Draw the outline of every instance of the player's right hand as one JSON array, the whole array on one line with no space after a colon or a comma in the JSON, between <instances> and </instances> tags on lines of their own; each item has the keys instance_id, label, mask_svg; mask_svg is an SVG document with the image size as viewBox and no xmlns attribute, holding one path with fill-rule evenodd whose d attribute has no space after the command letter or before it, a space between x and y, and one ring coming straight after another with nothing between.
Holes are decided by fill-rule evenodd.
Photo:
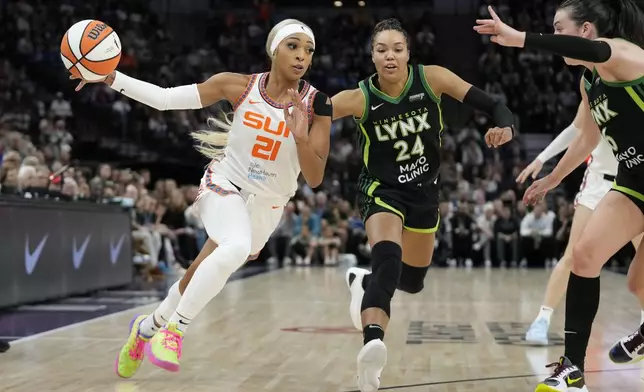
<instances>
[{"instance_id":1,"label":"player's right hand","mask_svg":"<svg viewBox=\"0 0 644 392\"><path fill-rule=\"evenodd\" d=\"M517 47L522 48L525 44L526 33L518 31L503 22L493 9L491 5L487 7L492 19L476 19L477 26L473 27L475 31L482 35L491 35L490 40L493 42L506 47Z\"/></svg>"},{"instance_id":2,"label":"player's right hand","mask_svg":"<svg viewBox=\"0 0 644 392\"><path fill-rule=\"evenodd\" d=\"M529 176L534 180L542 169L544 163L537 159L535 159L525 168L521 172L517 177L516 180L517 183L524 183Z\"/></svg>"}]
</instances>

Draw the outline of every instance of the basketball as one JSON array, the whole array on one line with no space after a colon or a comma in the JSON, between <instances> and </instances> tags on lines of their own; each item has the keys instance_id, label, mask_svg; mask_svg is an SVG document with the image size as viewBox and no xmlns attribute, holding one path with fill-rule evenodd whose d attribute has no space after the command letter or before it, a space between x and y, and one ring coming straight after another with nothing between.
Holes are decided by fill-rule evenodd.
<instances>
[{"instance_id":1,"label":"basketball","mask_svg":"<svg viewBox=\"0 0 644 392\"><path fill-rule=\"evenodd\" d=\"M65 66L73 75L89 81L95 81L103 79L117 68L121 57L121 44L117 33L105 23L97 20L84 20L76 23L67 30L62 39L60 51L62 60Z\"/></svg>"}]
</instances>

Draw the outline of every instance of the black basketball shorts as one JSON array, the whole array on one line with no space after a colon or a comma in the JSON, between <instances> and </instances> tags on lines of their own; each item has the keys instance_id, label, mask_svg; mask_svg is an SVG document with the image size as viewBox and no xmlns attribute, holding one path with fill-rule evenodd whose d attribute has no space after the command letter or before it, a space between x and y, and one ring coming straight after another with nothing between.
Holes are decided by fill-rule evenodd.
<instances>
[{"instance_id":1,"label":"black basketball shorts","mask_svg":"<svg viewBox=\"0 0 644 392\"><path fill-rule=\"evenodd\" d=\"M382 212L397 214L402 219L404 228L412 232L425 233L434 233L438 230L440 217L439 212L439 190L438 185L427 185L414 189L401 189L392 187L373 180L360 190L358 194L358 205L362 219L365 223L371 215Z\"/></svg>"},{"instance_id":2,"label":"black basketball shorts","mask_svg":"<svg viewBox=\"0 0 644 392\"><path fill-rule=\"evenodd\" d=\"M621 193L628 197L644 214L644 181L636 179L638 176L634 173L619 167L617 175L612 187L612 191L616 191Z\"/></svg>"}]
</instances>

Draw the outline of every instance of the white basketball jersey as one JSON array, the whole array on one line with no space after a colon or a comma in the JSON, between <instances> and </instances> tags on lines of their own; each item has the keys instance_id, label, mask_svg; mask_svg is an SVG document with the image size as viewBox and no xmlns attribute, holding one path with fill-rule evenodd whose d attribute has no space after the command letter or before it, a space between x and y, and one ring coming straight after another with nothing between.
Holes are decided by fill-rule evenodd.
<instances>
[{"instance_id":1,"label":"white basketball jersey","mask_svg":"<svg viewBox=\"0 0 644 392\"><path fill-rule=\"evenodd\" d=\"M592 151L590 161L588 165L588 169L597 173L615 176L617 175L618 162L609 143L605 141L603 137L602 137L596 148Z\"/></svg>"},{"instance_id":2,"label":"white basketball jersey","mask_svg":"<svg viewBox=\"0 0 644 392\"><path fill-rule=\"evenodd\" d=\"M233 184L247 192L266 197L292 197L296 192L300 168L295 141L284 121L283 106L269 97L265 88L269 73L253 74L243 95L234 104L234 115L224 158L218 161L213 161L209 166L210 171L216 175L225 177ZM306 82L301 82L300 96L308 109L309 125L313 122L313 101L317 90ZM209 175L207 169L205 176Z\"/></svg>"}]
</instances>

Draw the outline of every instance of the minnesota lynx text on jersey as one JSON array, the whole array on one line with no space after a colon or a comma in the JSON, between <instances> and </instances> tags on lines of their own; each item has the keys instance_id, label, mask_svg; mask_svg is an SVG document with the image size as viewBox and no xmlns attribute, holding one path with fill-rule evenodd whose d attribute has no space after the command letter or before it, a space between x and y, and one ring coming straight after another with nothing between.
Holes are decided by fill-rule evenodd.
<instances>
[{"instance_id":1,"label":"minnesota lynx text on jersey","mask_svg":"<svg viewBox=\"0 0 644 392\"><path fill-rule=\"evenodd\" d=\"M365 169L369 175L377 178L380 182L394 186L418 187L433 182L437 177L440 160L439 152L441 143L440 139L443 126L440 100L436 97L426 81L422 67L410 67L406 85L399 97L390 97L380 91L376 86L372 77L359 83L365 98L365 113L358 123L361 131L360 142L364 151Z\"/></svg>"}]
</instances>

